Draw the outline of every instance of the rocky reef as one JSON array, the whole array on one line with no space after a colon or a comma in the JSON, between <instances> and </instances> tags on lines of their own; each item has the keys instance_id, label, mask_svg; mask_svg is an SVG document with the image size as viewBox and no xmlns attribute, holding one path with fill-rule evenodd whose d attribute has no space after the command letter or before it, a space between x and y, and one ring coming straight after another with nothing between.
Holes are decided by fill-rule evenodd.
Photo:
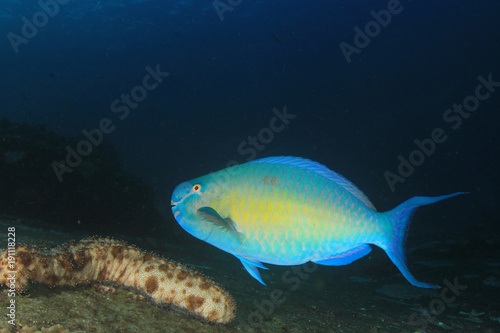
<instances>
[{"instance_id":1,"label":"rocky reef","mask_svg":"<svg viewBox=\"0 0 500 333\"><path fill-rule=\"evenodd\" d=\"M154 192L138 178L121 170L117 155L112 146L105 140L78 164L71 173L66 173L62 182L54 172L52 163L64 161L68 155L67 146L76 147L77 139L66 138L47 130L46 125L32 125L11 122L5 118L0 120L0 214L41 220L60 227L67 231L78 230L97 234L160 235L169 238L168 226L154 205Z\"/></svg>"}]
</instances>

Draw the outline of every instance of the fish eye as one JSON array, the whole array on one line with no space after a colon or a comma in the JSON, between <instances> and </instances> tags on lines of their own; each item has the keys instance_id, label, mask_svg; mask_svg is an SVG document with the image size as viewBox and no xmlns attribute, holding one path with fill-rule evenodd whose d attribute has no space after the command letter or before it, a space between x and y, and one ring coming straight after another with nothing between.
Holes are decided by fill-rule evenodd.
<instances>
[{"instance_id":1,"label":"fish eye","mask_svg":"<svg viewBox=\"0 0 500 333\"><path fill-rule=\"evenodd\" d=\"M201 185L197 184L194 184L192 188L193 192L197 193L198 192L201 190Z\"/></svg>"}]
</instances>

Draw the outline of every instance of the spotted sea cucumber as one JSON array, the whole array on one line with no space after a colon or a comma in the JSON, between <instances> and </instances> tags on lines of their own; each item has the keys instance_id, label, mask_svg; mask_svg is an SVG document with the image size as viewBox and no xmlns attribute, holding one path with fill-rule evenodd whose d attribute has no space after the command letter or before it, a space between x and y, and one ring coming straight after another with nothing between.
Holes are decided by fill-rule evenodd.
<instances>
[{"instance_id":1,"label":"spotted sea cucumber","mask_svg":"<svg viewBox=\"0 0 500 333\"><path fill-rule=\"evenodd\" d=\"M33 247L17 245L14 253L3 250L0 254L0 285L4 285L17 291L22 291L27 287L29 282L42 283L51 286L72 286L93 281L110 282L116 285L135 288L149 296L155 304L162 305L169 304L212 323L227 324L235 318L236 305L230 294L212 280L181 264L145 252L124 242L108 238L88 238L77 242L71 242L49 250ZM13 258L15 267L9 265ZM13 275L16 280L9 280Z\"/></svg>"}]
</instances>

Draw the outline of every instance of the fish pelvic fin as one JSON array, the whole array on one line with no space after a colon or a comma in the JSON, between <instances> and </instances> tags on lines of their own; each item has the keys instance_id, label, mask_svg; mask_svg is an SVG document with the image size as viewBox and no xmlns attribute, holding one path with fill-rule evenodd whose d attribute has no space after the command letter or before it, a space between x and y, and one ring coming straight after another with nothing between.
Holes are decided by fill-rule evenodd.
<instances>
[{"instance_id":1,"label":"fish pelvic fin","mask_svg":"<svg viewBox=\"0 0 500 333\"><path fill-rule=\"evenodd\" d=\"M468 193L466 192L458 192L452 194L434 197L414 197L406 201L387 213L392 221L391 225L392 229L384 244L379 244L386 252L391 260L398 268L407 280L414 286L425 288L440 288L440 286L421 282L414 277L409 270L406 264L406 260L404 252L404 244L407 234L409 225L412 217L417 208L421 206L430 204L456 196Z\"/></svg>"},{"instance_id":2,"label":"fish pelvic fin","mask_svg":"<svg viewBox=\"0 0 500 333\"><path fill-rule=\"evenodd\" d=\"M264 266L261 262L243 257L239 255L235 255L241 262L248 273L263 285L266 286L257 268L258 267L264 269L268 269L268 268Z\"/></svg>"}]
</instances>

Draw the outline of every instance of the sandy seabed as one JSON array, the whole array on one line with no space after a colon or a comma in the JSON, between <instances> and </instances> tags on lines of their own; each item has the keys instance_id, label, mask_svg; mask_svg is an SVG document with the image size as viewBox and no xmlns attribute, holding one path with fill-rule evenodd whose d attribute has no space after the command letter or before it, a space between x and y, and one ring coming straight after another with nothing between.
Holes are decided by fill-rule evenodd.
<instances>
[{"instance_id":1,"label":"sandy seabed","mask_svg":"<svg viewBox=\"0 0 500 333\"><path fill-rule=\"evenodd\" d=\"M267 266L271 269L260 272L267 286L262 286L247 273L236 258L201 242L196 246L183 247L178 244L167 244L157 239L115 237L137 245L143 249L194 267L224 286L233 296L238 306L237 318L228 325L214 325L168 308L154 306L141 294L133 290L95 283L83 284L76 287L49 287L38 284L32 284L28 292L11 297L7 286L0 289L0 305L5 313L0 324L0 332L35 332L36 328L44 332L294 332L366 332L370 333L433 332L500 332L500 246L498 241L462 238L448 234L421 242L412 238L407 246L408 261L411 271L420 280L441 285L443 289L433 290L417 288L410 285L392 264L383 251L376 249L368 256L350 265L338 267L330 267L311 264L293 267ZM46 227L37 228L35 223L4 216L0 221L1 248L7 248L7 227L16 227L16 243L52 247L73 240L79 240L90 235L53 232ZM15 299L15 327L7 323L8 306L11 298Z\"/></svg>"}]
</instances>

